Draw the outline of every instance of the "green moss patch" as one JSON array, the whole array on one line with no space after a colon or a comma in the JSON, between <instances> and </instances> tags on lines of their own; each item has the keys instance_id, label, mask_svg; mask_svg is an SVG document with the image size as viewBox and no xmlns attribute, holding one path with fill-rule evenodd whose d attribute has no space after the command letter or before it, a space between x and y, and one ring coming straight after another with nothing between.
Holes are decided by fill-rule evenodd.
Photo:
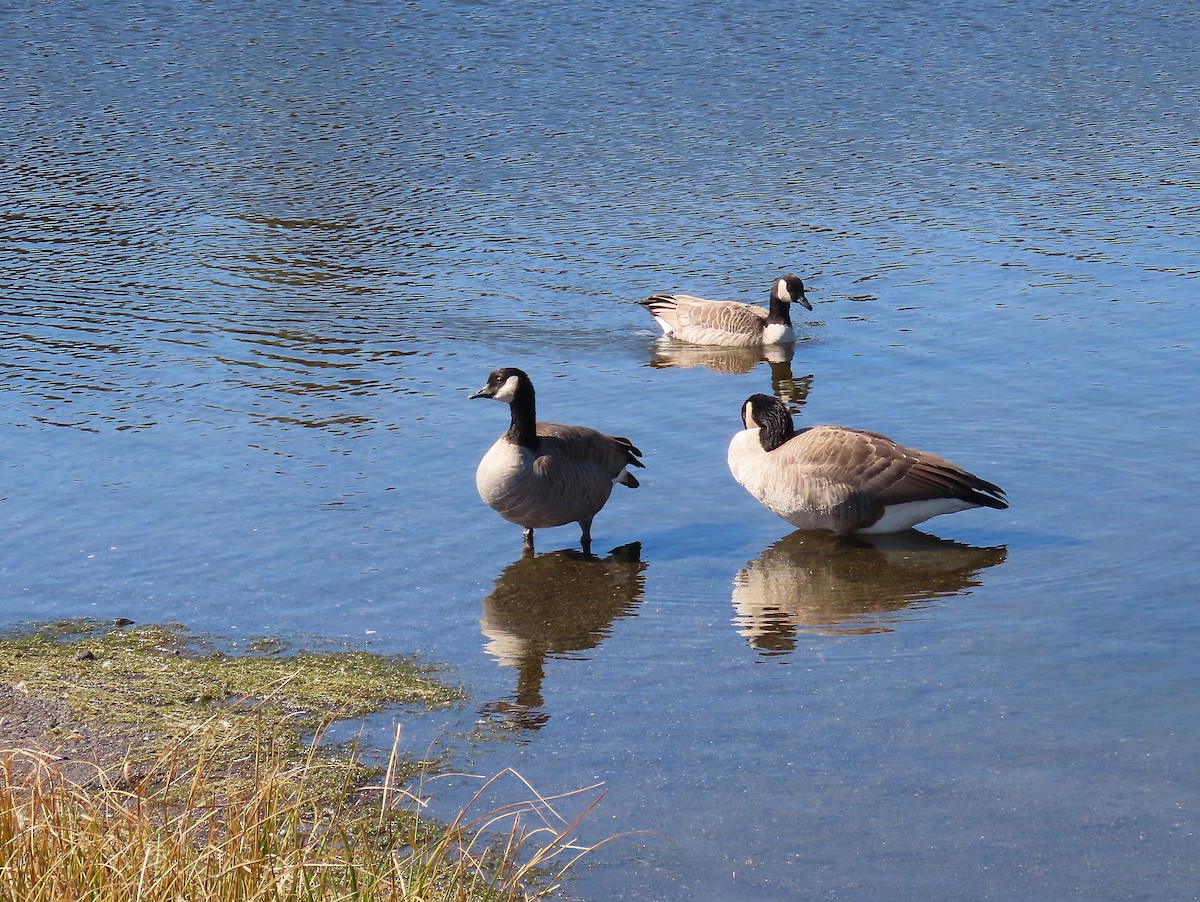
<instances>
[{"instance_id":1,"label":"green moss patch","mask_svg":"<svg viewBox=\"0 0 1200 902\"><path fill-rule=\"evenodd\" d=\"M194 637L180 626L117 626L89 621L71 621L32 628L0 637L0 679L25 695L62 701L81 723L97 723L125 735L138 734L142 741L132 750L135 758L156 756L166 747L210 740L214 723L227 735L251 734L297 757L305 753L305 738L334 720L368 715L391 705L443 706L459 700L461 693L433 679L433 670L405 658L358 651L278 653L284 646L274 640L254 644L259 650L236 654L216 649L213 640Z\"/></svg>"}]
</instances>

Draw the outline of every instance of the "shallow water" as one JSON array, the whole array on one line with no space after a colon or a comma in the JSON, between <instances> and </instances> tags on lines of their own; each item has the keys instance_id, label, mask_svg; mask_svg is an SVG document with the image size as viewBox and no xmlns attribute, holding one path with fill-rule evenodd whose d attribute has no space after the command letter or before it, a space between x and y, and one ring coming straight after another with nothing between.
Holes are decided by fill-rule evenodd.
<instances>
[{"instance_id":1,"label":"shallow water","mask_svg":"<svg viewBox=\"0 0 1200 902\"><path fill-rule=\"evenodd\" d=\"M0 577L0 625L75 616L179 622L241 641L264 635L412 653L448 664L472 702L404 728L407 746L448 745L475 774L513 767L545 793L604 783L583 839L639 830L592 853L571 890L586 898L1193 898L1196 886L1199 571L1184 504L1197 492L1197 176L1200 20L1190 4L892 5L867 13L854 4L697 9L666 0L629 15L500 3L358 8L52 4L0 15L0 218ZM940 453L1007 488L1011 510L964 512L925 524L931 536L856 547L792 533L731 481L723 457L746 395L773 390L791 400L801 420L863 426ZM520 532L478 502L473 465L507 423L504 408L466 397L496 365L521 365L536 380L540 415L631 436L647 455L639 491L617 490L592 530L604 562L579 561L574 528L540 531L536 559L522 559ZM783 270L817 286L792 359L771 362L662 344L637 300L659 290L760 301ZM436 803L450 809L474 784L446 782ZM371 741L388 746L391 718L369 723Z\"/></svg>"}]
</instances>

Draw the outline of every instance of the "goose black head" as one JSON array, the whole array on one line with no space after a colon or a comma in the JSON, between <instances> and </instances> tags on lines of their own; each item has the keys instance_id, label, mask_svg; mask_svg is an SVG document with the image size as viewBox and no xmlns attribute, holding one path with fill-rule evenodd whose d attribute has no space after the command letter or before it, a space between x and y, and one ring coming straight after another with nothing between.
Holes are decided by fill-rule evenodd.
<instances>
[{"instance_id":1,"label":"goose black head","mask_svg":"<svg viewBox=\"0 0 1200 902\"><path fill-rule=\"evenodd\" d=\"M796 434L791 414L785 405L776 397L764 394L754 394L747 399L742 408L742 418L746 429L759 429L759 437L764 450L769 452L782 445Z\"/></svg>"},{"instance_id":2,"label":"goose black head","mask_svg":"<svg viewBox=\"0 0 1200 902\"><path fill-rule=\"evenodd\" d=\"M490 375L485 386L469 396L470 399L481 398L488 398L511 404L518 396L527 394L532 397L533 387L530 378L523 370L511 366L494 370Z\"/></svg>"},{"instance_id":3,"label":"goose black head","mask_svg":"<svg viewBox=\"0 0 1200 902\"><path fill-rule=\"evenodd\" d=\"M810 311L813 309L805 294L805 289L803 281L792 273L779 277L772 286L771 299L786 303L799 303Z\"/></svg>"}]
</instances>

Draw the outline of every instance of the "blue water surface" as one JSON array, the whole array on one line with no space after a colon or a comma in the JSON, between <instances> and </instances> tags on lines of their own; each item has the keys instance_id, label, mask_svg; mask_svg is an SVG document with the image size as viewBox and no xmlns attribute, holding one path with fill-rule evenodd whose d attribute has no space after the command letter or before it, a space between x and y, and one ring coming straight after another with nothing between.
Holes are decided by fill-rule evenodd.
<instances>
[{"instance_id":1,"label":"blue water surface","mask_svg":"<svg viewBox=\"0 0 1200 902\"><path fill-rule=\"evenodd\" d=\"M0 626L76 617L181 623L240 647L255 637L413 654L442 664L470 698L460 709L414 720L393 712L365 724L367 742L388 749L396 721L407 751L448 748L461 771L488 775L510 766L546 795L603 783L604 796L579 829L584 844L619 835L578 864L569 891L586 899L1183 899L1197 897L1200 571L1190 519L1199 443L1200 12L1190 3L690 3L662 0L624 11L593 3L298 4L49 3L0 11ZM860 548L791 532L730 479L723 457L747 395L772 389L791 400L801 422L865 426L951 458L1006 488L1012 508L966 512L926 523L929 538ZM520 532L478 501L473 467L507 423L505 408L466 397L505 364L532 374L542 417L629 435L646 453L638 491L618 489L592 529L602 562L577 560L575 527L539 531L537 557L522 559ZM778 274L794 271L814 287L792 358L773 362L664 344L637 300L662 290L761 302ZM479 784L463 777L430 785L434 810L453 811ZM561 801L569 818L601 792ZM495 802L528 793L505 783Z\"/></svg>"}]
</instances>

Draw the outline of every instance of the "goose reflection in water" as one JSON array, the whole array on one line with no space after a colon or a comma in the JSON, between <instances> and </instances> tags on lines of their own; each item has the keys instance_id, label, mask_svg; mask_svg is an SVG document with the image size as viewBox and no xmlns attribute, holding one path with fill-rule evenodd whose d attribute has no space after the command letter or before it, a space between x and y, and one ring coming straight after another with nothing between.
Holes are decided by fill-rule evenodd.
<instances>
[{"instance_id":1,"label":"goose reflection in water","mask_svg":"<svg viewBox=\"0 0 1200 902\"><path fill-rule=\"evenodd\" d=\"M911 530L896 534L866 537L840 538L821 532L796 531L775 543L736 574L732 596L735 625L752 646L768 656L793 651L798 633L845 634L884 632L903 618L901 612L932 599L960 595L981 584L979 573L1006 560L1006 547L974 547Z\"/></svg>"},{"instance_id":2,"label":"goose reflection in water","mask_svg":"<svg viewBox=\"0 0 1200 902\"><path fill-rule=\"evenodd\" d=\"M496 580L493 591L483 600L482 633L488 639L484 649L502 665L518 669L515 696L485 705L482 714L520 728L539 730L550 718L543 710L542 688L545 658L580 658L580 653L596 647L612 632L612 624L618 618L632 616L643 597L644 582L640 543L635 542L615 548L605 559L570 549L537 555L528 552L504 570Z\"/></svg>"},{"instance_id":3,"label":"goose reflection in water","mask_svg":"<svg viewBox=\"0 0 1200 902\"><path fill-rule=\"evenodd\" d=\"M749 373L762 361L770 366L772 392L785 403L803 405L806 401L813 377L809 375L794 377L792 369L793 345L773 345L742 348L692 345L664 337L656 341L651 352L650 366L654 368L679 368L704 367L720 374L741 375Z\"/></svg>"}]
</instances>

